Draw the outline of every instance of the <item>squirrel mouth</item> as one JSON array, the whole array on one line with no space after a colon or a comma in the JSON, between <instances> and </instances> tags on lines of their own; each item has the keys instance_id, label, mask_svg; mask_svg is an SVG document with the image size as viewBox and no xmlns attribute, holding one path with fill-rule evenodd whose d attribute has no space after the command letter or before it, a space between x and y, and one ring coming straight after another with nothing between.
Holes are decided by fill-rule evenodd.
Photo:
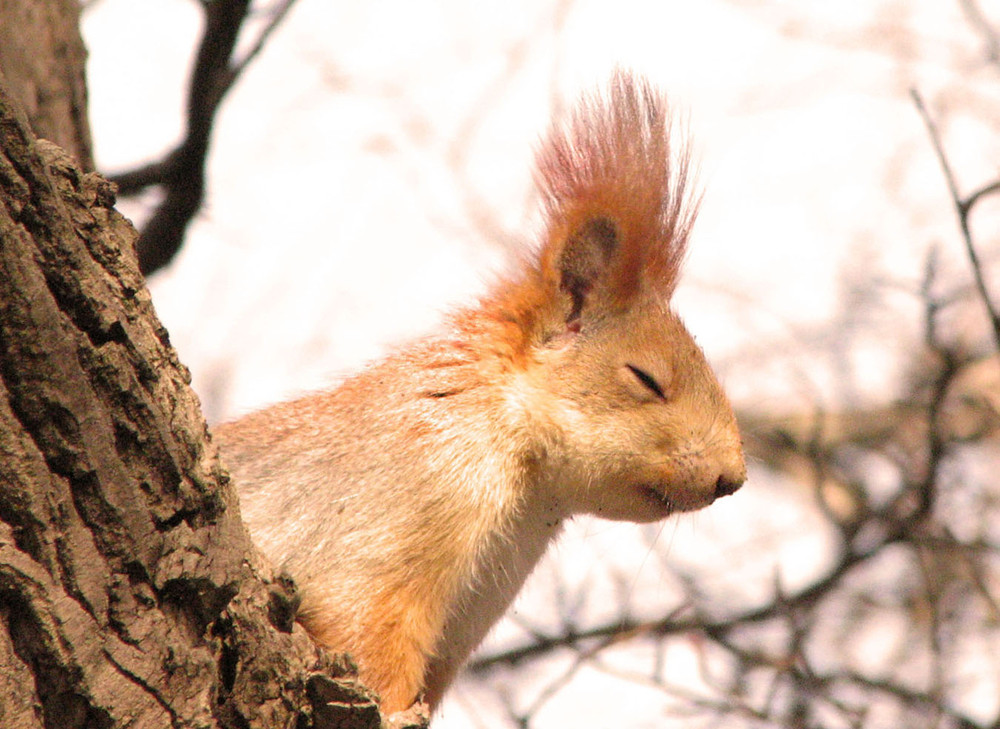
<instances>
[{"instance_id":1,"label":"squirrel mouth","mask_svg":"<svg viewBox=\"0 0 1000 729\"><path fill-rule=\"evenodd\" d=\"M635 488L643 495L646 500L653 503L665 516L671 514L676 510L673 502L662 487L652 484L645 483L641 484L637 484Z\"/></svg>"}]
</instances>

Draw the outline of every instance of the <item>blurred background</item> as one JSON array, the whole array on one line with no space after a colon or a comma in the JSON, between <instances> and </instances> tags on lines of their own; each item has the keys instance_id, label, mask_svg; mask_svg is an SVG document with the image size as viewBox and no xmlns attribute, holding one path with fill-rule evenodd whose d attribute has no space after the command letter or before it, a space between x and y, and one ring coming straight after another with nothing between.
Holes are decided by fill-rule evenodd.
<instances>
[{"instance_id":1,"label":"blurred background","mask_svg":"<svg viewBox=\"0 0 1000 729\"><path fill-rule=\"evenodd\" d=\"M332 383L395 345L431 330L449 308L470 301L534 242L539 225L531 180L533 152L552 115L606 80L618 65L644 74L665 91L691 137L704 197L676 306L720 375L738 410L752 467L745 489L703 512L644 527L578 519L533 576L511 613L486 642L439 712L436 727L1000 727L1000 27L997 0L865 0L861 2L525 0L507 2L258 0L243 19L232 58L245 60L225 93L212 96L202 204L195 209L179 252L149 276L154 301L213 423ZM89 0L84 19L97 168L124 183L120 208L148 233L176 184L143 175L190 140L199 109L199 71L211 48L211 4L187 0Z\"/></svg>"}]
</instances>

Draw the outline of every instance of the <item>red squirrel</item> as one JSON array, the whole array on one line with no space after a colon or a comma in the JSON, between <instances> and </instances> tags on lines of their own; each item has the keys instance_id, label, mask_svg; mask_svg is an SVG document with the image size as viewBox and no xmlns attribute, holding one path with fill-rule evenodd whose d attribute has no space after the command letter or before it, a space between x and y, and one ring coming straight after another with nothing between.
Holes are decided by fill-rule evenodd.
<instances>
[{"instance_id":1,"label":"red squirrel","mask_svg":"<svg viewBox=\"0 0 1000 729\"><path fill-rule=\"evenodd\" d=\"M747 474L734 412L700 349L670 306L696 209L689 188L686 146L677 144L665 99L644 80L618 71L604 92L585 97L569 118L556 122L537 154L536 184L543 203L544 226L539 249L474 305L451 315L440 333L412 343L343 382L339 387L247 415L214 431L239 491L242 515L257 546L292 575L302 594L298 620L319 644L354 656L363 681L380 694L385 713L400 711L423 698L433 710L467 657L506 609L565 520L580 512L616 520L649 522L703 507L739 489Z\"/></svg>"}]
</instances>

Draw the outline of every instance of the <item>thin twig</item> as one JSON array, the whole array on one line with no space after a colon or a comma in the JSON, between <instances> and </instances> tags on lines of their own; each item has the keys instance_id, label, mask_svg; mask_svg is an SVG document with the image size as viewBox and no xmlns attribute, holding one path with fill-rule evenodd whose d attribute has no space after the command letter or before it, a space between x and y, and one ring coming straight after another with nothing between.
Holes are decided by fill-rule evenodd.
<instances>
[{"instance_id":1,"label":"thin twig","mask_svg":"<svg viewBox=\"0 0 1000 729\"><path fill-rule=\"evenodd\" d=\"M1000 192L1000 180L998 180L986 185L968 196L965 202L965 206L967 210L972 208L977 203L980 198L991 194Z\"/></svg>"},{"instance_id":2,"label":"thin twig","mask_svg":"<svg viewBox=\"0 0 1000 729\"><path fill-rule=\"evenodd\" d=\"M982 37L986 47L985 49L987 61L992 64L1000 63L1000 35L990 23L977 2L973 0L959 0L959 4L965 13L969 23Z\"/></svg>"},{"instance_id":3,"label":"thin twig","mask_svg":"<svg viewBox=\"0 0 1000 729\"><path fill-rule=\"evenodd\" d=\"M262 50L272 34L282 22L297 0L283 0L271 13L268 22L254 43L242 58L231 65L230 81L227 87L235 81Z\"/></svg>"},{"instance_id":4,"label":"thin twig","mask_svg":"<svg viewBox=\"0 0 1000 729\"><path fill-rule=\"evenodd\" d=\"M993 300L988 291L980 260L973 241L969 223L969 216L972 206L985 195L1000 190L1000 181L989 184L964 200L959 192L956 180L944 150L937 127L930 115L919 92L914 87L910 92L914 103L926 126L948 186L951 197L957 213L965 247L972 269L977 291L985 307L992 326L997 348L1000 352L1000 314L993 304Z\"/></svg>"}]
</instances>

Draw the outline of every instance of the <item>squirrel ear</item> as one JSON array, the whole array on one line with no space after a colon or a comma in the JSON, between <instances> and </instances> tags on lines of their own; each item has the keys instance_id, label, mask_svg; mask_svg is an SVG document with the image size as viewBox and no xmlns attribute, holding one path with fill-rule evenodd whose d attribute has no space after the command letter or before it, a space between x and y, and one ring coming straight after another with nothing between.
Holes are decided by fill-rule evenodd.
<instances>
[{"instance_id":1,"label":"squirrel ear","mask_svg":"<svg viewBox=\"0 0 1000 729\"><path fill-rule=\"evenodd\" d=\"M558 259L558 268L560 276L560 289L570 295L572 305L566 321L569 326L578 326L578 321L589 294L597 281L606 271L619 244L618 232L614 222L605 217L596 217L588 220L568 237Z\"/></svg>"}]
</instances>

